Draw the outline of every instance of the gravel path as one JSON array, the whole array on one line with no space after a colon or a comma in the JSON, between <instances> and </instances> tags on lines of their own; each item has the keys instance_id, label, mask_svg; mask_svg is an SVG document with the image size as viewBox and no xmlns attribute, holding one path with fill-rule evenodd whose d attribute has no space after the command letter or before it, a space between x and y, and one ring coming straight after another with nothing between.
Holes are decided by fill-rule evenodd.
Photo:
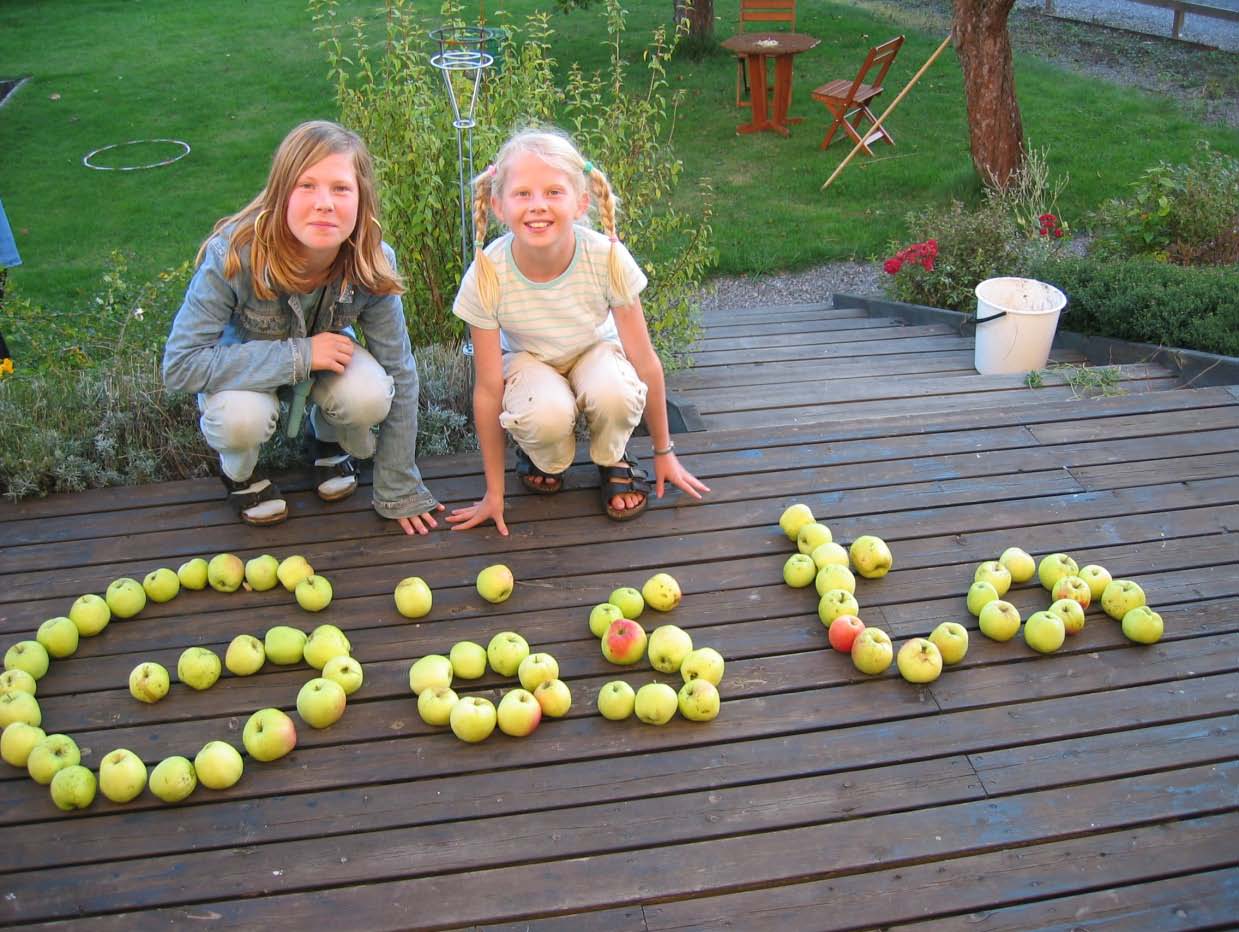
<instances>
[{"instance_id":1,"label":"gravel path","mask_svg":"<svg viewBox=\"0 0 1239 932\"><path fill-rule=\"evenodd\" d=\"M883 273L879 263L845 261L829 263L792 273L756 276L719 276L710 280L702 293L701 304L703 310L813 303L829 303L833 293L873 296L882 296L880 278Z\"/></svg>"},{"instance_id":2,"label":"gravel path","mask_svg":"<svg viewBox=\"0 0 1239 932\"><path fill-rule=\"evenodd\" d=\"M1054 0L1054 15L1063 18L1101 24L1164 37L1171 36L1173 11L1122 0ZM1185 40L1231 51L1239 51L1239 23L1188 13L1180 37ZM1239 13L1239 0L1197 0L1205 4ZM1045 10L1045 0L1017 0L1016 8Z\"/></svg>"}]
</instances>

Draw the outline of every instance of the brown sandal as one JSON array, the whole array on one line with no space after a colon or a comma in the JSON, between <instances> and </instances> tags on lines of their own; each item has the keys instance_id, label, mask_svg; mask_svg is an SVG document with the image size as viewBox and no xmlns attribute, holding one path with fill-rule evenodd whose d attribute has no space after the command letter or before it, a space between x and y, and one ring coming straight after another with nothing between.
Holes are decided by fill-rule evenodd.
<instances>
[{"instance_id":1,"label":"brown sandal","mask_svg":"<svg viewBox=\"0 0 1239 932\"><path fill-rule=\"evenodd\" d=\"M526 489L535 494L548 495L558 493L563 487L563 473L547 473L535 465L523 448L516 446L516 464L515 471L516 475ZM531 482L532 478L541 478L542 482Z\"/></svg>"},{"instance_id":2,"label":"brown sandal","mask_svg":"<svg viewBox=\"0 0 1239 932\"><path fill-rule=\"evenodd\" d=\"M222 480L228 492L228 501L233 509L244 523L258 527L269 526L283 522L288 516L287 504L277 487L269 479L253 476L249 480L234 481L223 475Z\"/></svg>"},{"instance_id":3,"label":"brown sandal","mask_svg":"<svg viewBox=\"0 0 1239 932\"><path fill-rule=\"evenodd\" d=\"M605 512L609 518L615 521L627 521L639 516L646 508L651 487L646 473L637 459L626 450L620 462L612 466L599 466L601 499ZM612 506L611 502L614 496L634 493L642 495L641 502L635 507L618 510Z\"/></svg>"}]
</instances>

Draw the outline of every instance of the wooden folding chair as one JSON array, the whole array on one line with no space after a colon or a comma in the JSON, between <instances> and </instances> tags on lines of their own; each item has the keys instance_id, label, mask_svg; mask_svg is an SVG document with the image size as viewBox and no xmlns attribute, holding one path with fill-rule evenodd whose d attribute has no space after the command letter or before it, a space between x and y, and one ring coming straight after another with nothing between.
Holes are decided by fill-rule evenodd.
<instances>
[{"instance_id":1,"label":"wooden folding chair","mask_svg":"<svg viewBox=\"0 0 1239 932\"><path fill-rule=\"evenodd\" d=\"M868 106L883 90L883 81L905 39L902 35L870 49L864 62L854 80L838 79L822 85L812 91L812 98L824 104L835 117L819 148L826 150L840 127L869 155L873 154L868 145L882 139L894 146L894 139L884 125L862 137L860 133L862 122L867 119L872 127L878 121ZM876 67L877 72L871 83L865 83L866 76Z\"/></svg>"},{"instance_id":2,"label":"wooden folding chair","mask_svg":"<svg viewBox=\"0 0 1239 932\"><path fill-rule=\"evenodd\" d=\"M772 27L775 23L785 25L787 31L795 31L796 21L796 0L740 0L738 32L744 32L746 25L755 25L755 31L773 31ZM736 107L751 107L751 100L745 99L749 94L748 79L745 56L737 56ZM773 82L769 82L767 86L773 86Z\"/></svg>"}]
</instances>

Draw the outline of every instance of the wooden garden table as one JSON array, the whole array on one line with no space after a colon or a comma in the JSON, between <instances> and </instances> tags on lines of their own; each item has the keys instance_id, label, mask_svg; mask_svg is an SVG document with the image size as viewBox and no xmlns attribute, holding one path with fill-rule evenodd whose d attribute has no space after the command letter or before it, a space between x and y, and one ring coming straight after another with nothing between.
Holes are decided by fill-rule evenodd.
<instances>
[{"instance_id":1,"label":"wooden garden table","mask_svg":"<svg viewBox=\"0 0 1239 932\"><path fill-rule=\"evenodd\" d=\"M791 32L756 32L741 33L722 42L724 48L746 57L752 104L752 117L750 122L739 126L737 132L745 134L766 130L789 136L788 124L801 122L803 118L788 118L788 111L790 102L794 56L816 47L821 40L809 35ZM766 61L772 57L775 63L775 80L773 97L769 109L767 98Z\"/></svg>"}]
</instances>

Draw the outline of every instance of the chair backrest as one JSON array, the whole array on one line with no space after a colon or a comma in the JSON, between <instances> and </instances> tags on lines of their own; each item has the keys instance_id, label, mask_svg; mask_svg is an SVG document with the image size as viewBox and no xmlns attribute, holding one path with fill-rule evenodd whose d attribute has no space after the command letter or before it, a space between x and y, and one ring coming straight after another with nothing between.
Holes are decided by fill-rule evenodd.
<instances>
[{"instance_id":1,"label":"chair backrest","mask_svg":"<svg viewBox=\"0 0 1239 932\"><path fill-rule=\"evenodd\" d=\"M748 24L756 31L771 31L776 24L786 24L789 31L795 31L796 0L740 0L739 31L743 32Z\"/></svg>"},{"instance_id":2,"label":"chair backrest","mask_svg":"<svg viewBox=\"0 0 1239 932\"><path fill-rule=\"evenodd\" d=\"M880 88L885 77L904 41L905 37L901 35L871 48L854 81L848 95L848 101L852 99L862 84L866 84L876 89ZM865 81L867 74L876 68L878 73L870 80Z\"/></svg>"}]
</instances>

